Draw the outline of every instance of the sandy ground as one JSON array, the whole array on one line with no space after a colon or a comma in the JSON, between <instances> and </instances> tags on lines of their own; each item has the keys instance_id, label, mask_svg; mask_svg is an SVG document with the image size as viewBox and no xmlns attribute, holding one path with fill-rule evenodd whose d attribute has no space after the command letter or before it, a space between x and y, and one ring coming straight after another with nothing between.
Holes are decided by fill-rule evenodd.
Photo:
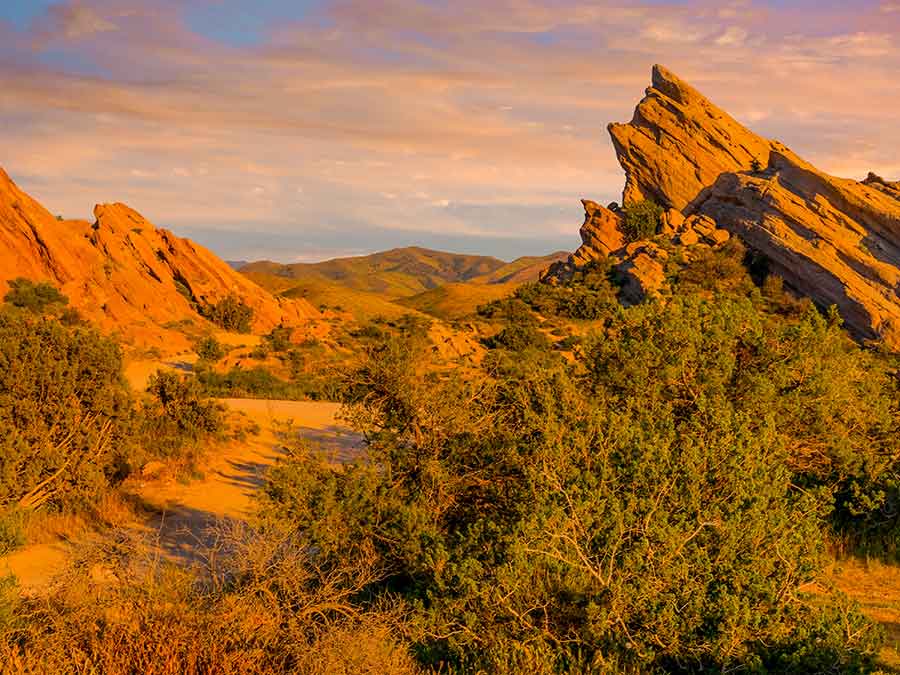
<instances>
[{"instance_id":1,"label":"sandy ground","mask_svg":"<svg viewBox=\"0 0 900 675\"><path fill-rule=\"evenodd\" d=\"M186 484L149 481L138 487L137 495L161 514L149 522L133 524L136 529L152 532L163 554L189 563L200 557L208 544L210 526L223 519L247 520L252 518L254 496L263 484L265 471L277 460L284 442L283 432L285 423L291 424L292 432L305 441L334 452L339 458L347 458L358 452L361 445L360 437L339 424L334 418L340 406L333 403L229 399L224 401L230 409L241 412L260 426L261 434L244 442L230 442L213 450L203 478ZM63 567L72 544L61 542L29 546L0 560L0 573L14 573L24 591L32 592L46 585L57 570Z\"/></svg>"}]
</instances>

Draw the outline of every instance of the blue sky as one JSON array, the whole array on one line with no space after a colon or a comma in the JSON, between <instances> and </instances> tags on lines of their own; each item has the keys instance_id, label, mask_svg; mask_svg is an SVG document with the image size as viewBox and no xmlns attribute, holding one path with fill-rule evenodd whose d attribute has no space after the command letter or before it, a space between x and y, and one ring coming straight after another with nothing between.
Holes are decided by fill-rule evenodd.
<instances>
[{"instance_id":1,"label":"blue sky","mask_svg":"<svg viewBox=\"0 0 900 675\"><path fill-rule=\"evenodd\" d=\"M847 3L761 0L616 2L612 0L254 0L4 0L0 8L0 164L53 212L89 219L94 202L124 201L157 224L193 236L228 258L314 259L413 244L510 257L576 247L582 196L604 202L618 199L624 182L605 129L608 122L628 120L648 83L652 63L662 62L759 133L778 138L828 172L860 178L869 170L900 179L897 73L900 68L900 0Z\"/></svg>"}]
</instances>

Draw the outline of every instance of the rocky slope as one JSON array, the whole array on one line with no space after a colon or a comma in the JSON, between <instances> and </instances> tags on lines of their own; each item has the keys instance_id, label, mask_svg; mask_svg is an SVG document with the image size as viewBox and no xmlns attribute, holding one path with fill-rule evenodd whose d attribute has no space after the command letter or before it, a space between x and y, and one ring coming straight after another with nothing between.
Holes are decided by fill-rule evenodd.
<instances>
[{"instance_id":1,"label":"rocky slope","mask_svg":"<svg viewBox=\"0 0 900 675\"><path fill-rule=\"evenodd\" d=\"M861 339L883 339L890 348L900 349L900 185L872 175L863 182L832 177L814 167L779 142L768 140L751 132L661 65L653 68L652 83L629 124L610 124L609 130L619 160L626 174L623 205L649 198L667 209L660 233L671 236L676 244L695 245L703 240L714 246L732 232L769 259L772 271L783 277L795 290L822 305L837 305L848 327ZM583 247L572 258L573 265L607 254L619 244L617 220L610 229L609 212L589 216L597 225L582 228Z\"/></svg>"},{"instance_id":2,"label":"rocky slope","mask_svg":"<svg viewBox=\"0 0 900 675\"><path fill-rule=\"evenodd\" d=\"M206 249L155 226L124 204L102 204L94 207L95 222L60 221L14 184L7 174L0 169L0 287L5 287L5 282L16 277L50 281L66 294L75 308L106 331L118 331L128 343L140 347L155 347L168 354L188 347L188 338L171 326L189 319L199 326L206 323L196 312L196 306L234 295L254 309L254 330L264 332L281 323L298 326L318 317L320 313L304 300L280 300L239 274Z\"/></svg>"}]
</instances>

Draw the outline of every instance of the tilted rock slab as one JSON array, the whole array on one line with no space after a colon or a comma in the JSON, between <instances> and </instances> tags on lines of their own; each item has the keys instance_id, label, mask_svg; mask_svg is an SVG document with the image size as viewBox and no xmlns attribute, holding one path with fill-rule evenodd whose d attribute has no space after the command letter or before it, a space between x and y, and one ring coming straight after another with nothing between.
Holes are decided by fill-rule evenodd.
<instances>
[{"instance_id":1,"label":"tilted rock slab","mask_svg":"<svg viewBox=\"0 0 900 675\"><path fill-rule=\"evenodd\" d=\"M870 179L867 183L832 177L816 169L778 142L755 135L662 66L654 66L651 89L637 107L632 123L610 125L610 134L627 178L623 203L649 198L690 215L704 214L770 259L771 269L797 291L823 306L836 304L847 325L859 338L882 338L889 347L900 350L900 192L896 183Z\"/></svg>"},{"instance_id":2,"label":"tilted rock slab","mask_svg":"<svg viewBox=\"0 0 900 675\"><path fill-rule=\"evenodd\" d=\"M207 249L155 226L124 204L105 204L94 207L95 223L75 220L59 221L21 189L0 168L0 298L5 293L6 281L19 277L51 282L70 298L70 304L107 332L117 331L134 346L159 348L162 353L173 353L190 346L186 336L165 326L189 319L200 325L206 323L191 304L215 303L232 294L254 309L254 331L265 332L277 325L304 325L321 314L306 301L276 298L234 270ZM187 290L190 299L179 291L178 285Z\"/></svg>"}]
</instances>

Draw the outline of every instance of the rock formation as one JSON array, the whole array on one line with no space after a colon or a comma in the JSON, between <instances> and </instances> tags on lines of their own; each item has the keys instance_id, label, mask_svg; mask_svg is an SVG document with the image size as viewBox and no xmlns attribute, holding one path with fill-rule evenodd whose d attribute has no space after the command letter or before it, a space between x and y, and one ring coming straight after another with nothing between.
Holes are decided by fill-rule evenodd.
<instances>
[{"instance_id":1,"label":"rock formation","mask_svg":"<svg viewBox=\"0 0 900 675\"><path fill-rule=\"evenodd\" d=\"M832 177L810 165L779 142L756 136L662 66L653 67L652 83L629 124L613 124L608 128L626 177L623 204L649 198L669 209L662 225L681 244L723 240L722 227L770 259L770 268L797 291L824 306L836 304L849 328L860 338L882 338L891 348L900 348L900 186L873 175L863 182ZM670 224L680 218L671 208L688 216L684 224Z\"/></svg>"},{"instance_id":2,"label":"rock formation","mask_svg":"<svg viewBox=\"0 0 900 675\"><path fill-rule=\"evenodd\" d=\"M585 210L585 220L580 230L580 234L583 244L573 255L572 262L577 265L582 265L601 257L606 256L624 247L627 242L621 228L622 224L622 216L590 200L584 199L582 203Z\"/></svg>"},{"instance_id":3,"label":"rock formation","mask_svg":"<svg viewBox=\"0 0 900 675\"><path fill-rule=\"evenodd\" d=\"M254 330L264 332L279 324L300 325L320 315L307 301L275 298L202 247L156 227L122 203L95 206L95 221L60 221L14 184L7 174L0 169L0 289L6 286L5 282L16 277L50 281L70 298L71 305L106 331L117 331L134 346L155 347L169 354L189 346L183 333L170 329L172 325L190 318L199 327L206 323L197 313L195 307L233 295L254 309Z\"/></svg>"}]
</instances>

